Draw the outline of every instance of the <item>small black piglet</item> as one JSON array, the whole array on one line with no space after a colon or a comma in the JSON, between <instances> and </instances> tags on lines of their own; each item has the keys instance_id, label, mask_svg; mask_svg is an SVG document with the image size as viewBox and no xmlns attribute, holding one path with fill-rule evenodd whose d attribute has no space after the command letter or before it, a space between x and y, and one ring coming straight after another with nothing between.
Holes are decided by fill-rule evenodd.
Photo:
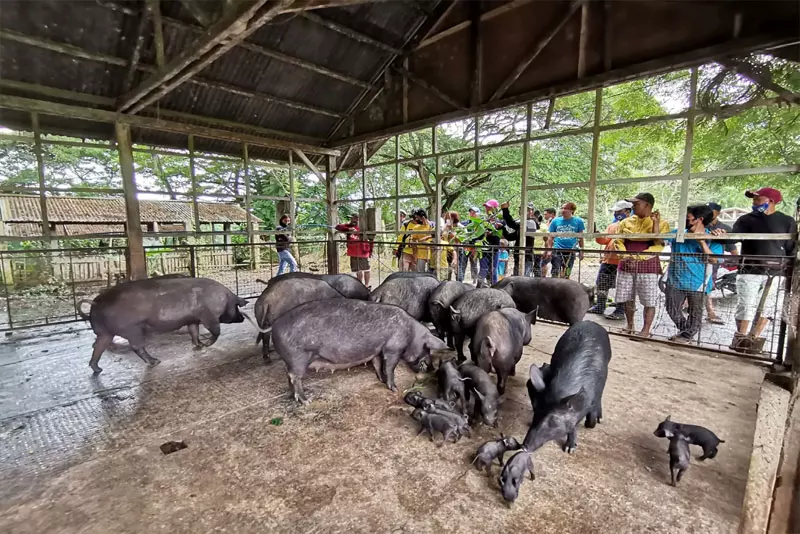
<instances>
[{"instance_id":1,"label":"small black piglet","mask_svg":"<svg viewBox=\"0 0 800 534\"><path fill-rule=\"evenodd\" d=\"M671 422L671 416L667 416L665 420L659 424L653 435L657 437L671 438L676 435L684 435L687 439L688 443L702 447L703 451L703 455L697 459L702 461L708 458L713 459L718 454L717 446L725 441L720 439L711 431L701 426Z\"/></svg>"},{"instance_id":2,"label":"small black piglet","mask_svg":"<svg viewBox=\"0 0 800 534\"><path fill-rule=\"evenodd\" d=\"M681 434L677 434L669 438L669 446L668 450L670 457L671 484L675 487L682 477L684 473L688 468L690 464L689 438Z\"/></svg>"},{"instance_id":3,"label":"small black piglet","mask_svg":"<svg viewBox=\"0 0 800 534\"><path fill-rule=\"evenodd\" d=\"M504 437L502 433L500 439L488 441L480 446L472 463L480 470L485 469L487 473L487 476L491 476L491 466L494 460L498 460L501 467L504 466L503 458L505 453L512 450L520 450L521 444L513 437Z\"/></svg>"},{"instance_id":4,"label":"small black piglet","mask_svg":"<svg viewBox=\"0 0 800 534\"><path fill-rule=\"evenodd\" d=\"M531 480L535 480L534 468L531 454L528 450L524 449L513 455L503 468L499 481L501 488L503 497L509 507L518 496L518 493L526 472L530 473Z\"/></svg>"},{"instance_id":5,"label":"small black piglet","mask_svg":"<svg viewBox=\"0 0 800 534\"><path fill-rule=\"evenodd\" d=\"M452 419L446 416L426 411L421 408L416 408L412 413L412 418L420 422L421 426L418 435L427 430L430 437L430 441L434 442L434 432L441 432L443 439L442 444L452 438L455 443L461 438L457 423Z\"/></svg>"}]
</instances>

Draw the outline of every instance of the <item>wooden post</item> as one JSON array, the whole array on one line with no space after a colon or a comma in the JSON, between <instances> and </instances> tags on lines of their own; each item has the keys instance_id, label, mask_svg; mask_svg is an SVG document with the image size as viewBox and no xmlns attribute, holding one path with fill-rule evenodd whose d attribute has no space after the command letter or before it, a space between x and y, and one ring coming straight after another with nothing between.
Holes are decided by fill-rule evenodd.
<instances>
[{"instance_id":1,"label":"wooden post","mask_svg":"<svg viewBox=\"0 0 800 534\"><path fill-rule=\"evenodd\" d=\"M409 71L409 62L408 57L403 59L402 87L402 120L403 124L407 123L409 119L408 114L408 102L409 84L408 79L405 73Z\"/></svg>"},{"instance_id":2,"label":"wooden post","mask_svg":"<svg viewBox=\"0 0 800 534\"><path fill-rule=\"evenodd\" d=\"M698 82L698 71L696 67L691 69L690 88L690 99L686 127L685 145L681 179L681 190L679 214L677 221L677 230L676 241L680 243L684 242L685 226L684 222L686 218L689 192L689 181L691 170L694 128L696 110L696 106Z\"/></svg>"},{"instance_id":3,"label":"wooden post","mask_svg":"<svg viewBox=\"0 0 800 534\"><path fill-rule=\"evenodd\" d=\"M39 189L39 201L41 214L42 228L42 234L47 247L50 248L51 244L51 239L49 219L45 193L46 183L45 166L42 147L38 113L31 113L31 121L34 132L34 148L37 161L37 165Z\"/></svg>"},{"instance_id":4,"label":"wooden post","mask_svg":"<svg viewBox=\"0 0 800 534\"><path fill-rule=\"evenodd\" d=\"M193 218L195 241L201 230L198 200L198 191L196 178L195 165L194 140L194 136L190 134L188 137L189 159L190 167L190 175L192 191L192 198Z\"/></svg>"},{"instance_id":5,"label":"wooden post","mask_svg":"<svg viewBox=\"0 0 800 534\"><path fill-rule=\"evenodd\" d=\"M115 128L117 145L123 182L126 212L127 257L127 275L130 280L143 279L147 277L145 252L143 246L143 237L141 227L139 204L136 192L136 186L129 124L116 123Z\"/></svg>"},{"instance_id":6,"label":"wooden post","mask_svg":"<svg viewBox=\"0 0 800 534\"><path fill-rule=\"evenodd\" d=\"M297 223L295 219L296 215L295 188L295 181L293 169L293 151L289 150L288 153L289 190L289 213L291 217L291 233L290 233L292 241L296 245L297 241L296 232L296 225ZM298 271L300 268L300 256L299 245L297 251Z\"/></svg>"},{"instance_id":7,"label":"wooden post","mask_svg":"<svg viewBox=\"0 0 800 534\"><path fill-rule=\"evenodd\" d=\"M249 172L249 153L248 146L245 142L243 145L243 164L245 187L246 228L250 252L250 268L254 270L259 268L260 262L260 251L256 244L256 237L254 233L252 212L251 189L251 182Z\"/></svg>"},{"instance_id":8,"label":"wooden post","mask_svg":"<svg viewBox=\"0 0 800 534\"><path fill-rule=\"evenodd\" d=\"M329 274L339 274L339 263L338 248L335 242L335 232L334 228L338 223L338 215L336 203L336 187L334 170L336 167L336 158L333 156L328 156L326 160L326 202L328 226L328 241L327 266Z\"/></svg>"},{"instance_id":9,"label":"wooden post","mask_svg":"<svg viewBox=\"0 0 800 534\"><path fill-rule=\"evenodd\" d=\"M526 111L526 139L523 146L523 160L520 209L520 223L519 234L520 240L519 244L521 248L518 252L519 275L524 277L525 271L525 247L527 239L527 214L528 192L529 164L530 141L527 139L530 135L532 118L532 103L528 103Z\"/></svg>"},{"instance_id":10,"label":"wooden post","mask_svg":"<svg viewBox=\"0 0 800 534\"><path fill-rule=\"evenodd\" d=\"M482 98L482 31L480 18L482 9L482 2L479 0L473 0L470 7L470 17L471 21L470 30L471 47L472 55L472 64L470 106L473 107L480 105Z\"/></svg>"},{"instance_id":11,"label":"wooden post","mask_svg":"<svg viewBox=\"0 0 800 534\"><path fill-rule=\"evenodd\" d=\"M154 39L156 56L156 64L159 70L163 69L165 64L164 41L162 20L160 8L160 0L147 0L146 3L147 9L153 22Z\"/></svg>"},{"instance_id":12,"label":"wooden post","mask_svg":"<svg viewBox=\"0 0 800 534\"><path fill-rule=\"evenodd\" d=\"M361 177L361 191L362 195L361 208L362 211L366 210L366 202L362 199L366 198L366 167L368 155L367 142L363 142L362 145L362 154Z\"/></svg>"},{"instance_id":13,"label":"wooden post","mask_svg":"<svg viewBox=\"0 0 800 534\"><path fill-rule=\"evenodd\" d=\"M593 139L591 157L591 163L589 183L589 193L586 232L594 232L596 195L596 187L598 168L600 126L602 111L602 88L597 88L595 96L595 103L593 133Z\"/></svg>"},{"instance_id":14,"label":"wooden post","mask_svg":"<svg viewBox=\"0 0 800 534\"><path fill-rule=\"evenodd\" d=\"M399 162L400 156L400 148L399 146L400 140L399 136L395 136L395 171L394 175L395 179L394 197L395 211L395 219L396 223L395 228L398 236L401 229L401 225L402 221L400 217L399 180L400 166ZM401 262L401 258L398 258L398 270L400 270Z\"/></svg>"},{"instance_id":15,"label":"wooden post","mask_svg":"<svg viewBox=\"0 0 800 534\"><path fill-rule=\"evenodd\" d=\"M586 59L588 40L589 14L589 4L587 2L582 4L581 9L581 15L579 39L579 47L577 73L577 78L580 79L584 77L586 73Z\"/></svg>"}]
</instances>

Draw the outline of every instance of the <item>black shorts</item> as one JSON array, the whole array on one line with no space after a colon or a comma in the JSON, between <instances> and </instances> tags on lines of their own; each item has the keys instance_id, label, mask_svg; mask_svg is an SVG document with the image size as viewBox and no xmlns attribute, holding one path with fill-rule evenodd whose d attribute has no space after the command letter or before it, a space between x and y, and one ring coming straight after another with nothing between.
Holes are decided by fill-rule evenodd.
<instances>
[{"instance_id":1,"label":"black shorts","mask_svg":"<svg viewBox=\"0 0 800 534\"><path fill-rule=\"evenodd\" d=\"M350 256L350 264L351 272L369 271L371 267L370 268L369 258L359 257L354 257Z\"/></svg>"},{"instance_id":2,"label":"black shorts","mask_svg":"<svg viewBox=\"0 0 800 534\"><path fill-rule=\"evenodd\" d=\"M616 279L618 266L614 264L601 263L596 280L597 291L607 291L612 288L616 288Z\"/></svg>"}]
</instances>

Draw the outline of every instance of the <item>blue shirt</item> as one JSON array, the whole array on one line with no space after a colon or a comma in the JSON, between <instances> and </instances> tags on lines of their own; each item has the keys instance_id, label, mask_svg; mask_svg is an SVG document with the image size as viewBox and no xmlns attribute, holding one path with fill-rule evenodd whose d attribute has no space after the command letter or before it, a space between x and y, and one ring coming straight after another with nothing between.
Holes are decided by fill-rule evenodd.
<instances>
[{"instance_id":1,"label":"blue shirt","mask_svg":"<svg viewBox=\"0 0 800 534\"><path fill-rule=\"evenodd\" d=\"M505 276L505 273L507 264L500 261L501 260L509 260L509 252L506 250L501 250L498 255L497 274L499 276Z\"/></svg>"},{"instance_id":2,"label":"blue shirt","mask_svg":"<svg viewBox=\"0 0 800 534\"><path fill-rule=\"evenodd\" d=\"M574 216L567 220L562 217L557 217L552 220L549 226L548 232L573 233L583 232L585 229L584 221L580 217ZM553 248L558 249L573 249L577 248L577 238L567 238L555 237Z\"/></svg>"},{"instance_id":3,"label":"blue shirt","mask_svg":"<svg viewBox=\"0 0 800 534\"><path fill-rule=\"evenodd\" d=\"M696 240L686 240L682 244L673 239L670 241L672 256L668 271L667 284L679 290L710 293L714 287L711 279L712 265L704 262L703 251L699 244ZM720 242L706 241L712 254L723 254L723 246ZM671 232L676 233L677 229ZM706 228L706 233L710 232Z\"/></svg>"}]
</instances>

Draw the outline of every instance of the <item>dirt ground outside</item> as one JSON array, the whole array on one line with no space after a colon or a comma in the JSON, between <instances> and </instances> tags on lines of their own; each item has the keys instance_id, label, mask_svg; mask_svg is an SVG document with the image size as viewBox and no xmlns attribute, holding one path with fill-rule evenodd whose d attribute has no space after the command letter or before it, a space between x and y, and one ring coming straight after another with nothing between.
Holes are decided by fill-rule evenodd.
<instances>
[{"instance_id":1,"label":"dirt ground outside","mask_svg":"<svg viewBox=\"0 0 800 534\"><path fill-rule=\"evenodd\" d=\"M485 531L542 532L732 532L737 528L755 425L756 405L763 371L750 363L615 337L602 424L591 430L579 427L577 453L568 456L553 442L534 454L536 481L525 480L518 501L508 510L497 487L497 467L491 479L469 467L478 445L502 432L522 439L532 414L524 385L528 365L547 361L563 327L538 324L515 377L511 377L497 430L478 426L472 438L439 447L420 436L400 393L416 381L409 369L398 367L399 394L392 393L377 381L370 367L313 376L305 382L313 400L307 408L291 402L283 362L263 364L251 329L246 325L227 326L216 346L194 353L186 335L176 334L153 338L150 351L164 362L150 370L123 346L103 357L104 373L94 380L87 366L93 335L84 329L50 335L44 330L17 333L0 343L0 477L0 531L18 533L63 532L464 532ZM725 441L716 460L693 463L679 488L669 487L667 442L651 435L656 426L668 413L676 420L709 426ZM158 447L169 440L185 440L188 448L165 456Z\"/></svg>"}]
</instances>

